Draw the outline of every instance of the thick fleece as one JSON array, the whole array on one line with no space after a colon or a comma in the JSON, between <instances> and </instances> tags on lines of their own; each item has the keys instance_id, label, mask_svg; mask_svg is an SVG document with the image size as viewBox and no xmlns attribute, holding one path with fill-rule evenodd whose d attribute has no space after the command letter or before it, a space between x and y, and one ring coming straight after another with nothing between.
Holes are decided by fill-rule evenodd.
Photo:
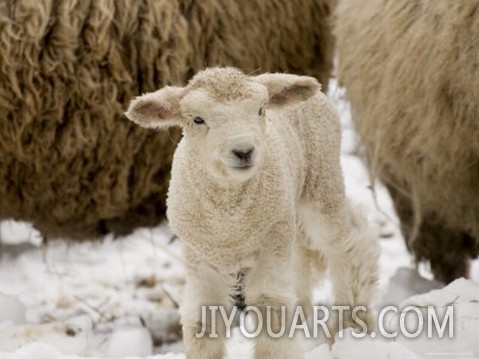
<instances>
[{"instance_id":1,"label":"thick fleece","mask_svg":"<svg viewBox=\"0 0 479 359\"><path fill-rule=\"evenodd\" d=\"M179 131L148 132L126 121L122 115L125 104L130 98L168 84L184 84L194 73L208 65L235 65L250 72L281 71L306 73L319 78L326 83L332 66L333 39L330 29L330 17L334 0L304 0L297 2L214 0L199 1L111 0L84 1L72 0L20 0L0 2L0 173L0 217L31 221L45 237L90 238L110 232L125 233L136 227L157 224L164 215L172 153L179 138Z\"/></svg>"},{"instance_id":2,"label":"thick fleece","mask_svg":"<svg viewBox=\"0 0 479 359\"><path fill-rule=\"evenodd\" d=\"M246 304L258 306L263 311L269 306L273 307L274 323L278 323L281 305L291 309L295 302L304 305L306 313L311 307L312 266L323 272L327 264L333 285L336 304L369 306L377 278L378 242L359 211L346 201L340 162L340 130L338 118L326 96L319 91L319 84L311 77L280 74L248 76L233 68L211 68L198 73L185 88L168 87L135 99L125 115L140 126L163 128L178 125L183 127L184 136L175 152L167 204L170 224L174 231L184 242L188 275L182 312L182 317L187 356L192 358L221 357L224 351L223 340L194 337L201 331L200 305L231 305L230 294L234 286L232 274L249 267L244 283ZM293 340L274 340L263 334L256 343L256 357L302 358L300 346ZM344 325L354 325L350 312ZM364 320L370 325L369 317L365 316Z\"/></svg>"},{"instance_id":3,"label":"thick fleece","mask_svg":"<svg viewBox=\"0 0 479 359\"><path fill-rule=\"evenodd\" d=\"M407 243L417 260L430 260L432 269L437 279L448 282L458 277L467 276L469 259L479 255L479 70L479 1L379 0L369 1L367 7L360 0L345 0L340 2L337 14L337 28L340 82L347 88L347 96L352 104L355 123L367 152L373 175L381 178L391 190Z\"/></svg>"}]
</instances>

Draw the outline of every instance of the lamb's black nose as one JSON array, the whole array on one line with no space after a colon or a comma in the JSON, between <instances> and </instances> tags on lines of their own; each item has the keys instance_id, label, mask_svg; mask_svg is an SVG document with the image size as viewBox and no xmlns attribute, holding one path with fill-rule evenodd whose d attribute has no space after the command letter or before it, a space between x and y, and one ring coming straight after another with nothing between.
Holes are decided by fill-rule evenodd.
<instances>
[{"instance_id":1,"label":"lamb's black nose","mask_svg":"<svg viewBox=\"0 0 479 359\"><path fill-rule=\"evenodd\" d=\"M251 156L254 150L254 148L253 147L246 150L232 150L232 153L239 159L244 162L249 162L251 158Z\"/></svg>"}]
</instances>

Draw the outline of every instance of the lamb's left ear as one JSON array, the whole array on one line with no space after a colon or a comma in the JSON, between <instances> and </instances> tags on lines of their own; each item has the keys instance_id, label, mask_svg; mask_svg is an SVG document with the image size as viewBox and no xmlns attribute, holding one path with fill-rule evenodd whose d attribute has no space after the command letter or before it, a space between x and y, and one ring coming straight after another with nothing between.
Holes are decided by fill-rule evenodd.
<instances>
[{"instance_id":1,"label":"lamb's left ear","mask_svg":"<svg viewBox=\"0 0 479 359\"><path fill-rule=\"evenodd\" d=\"M285 105L307 100L308 99L321 89L321 85L315 78L307 76L301 76L289 74L275 73L268 73L252 77L253 81L260 83L267 88L269 95L269 106L274 107L279 107Z\"/></svg>"},{"instance_id":2,"label":"lamb's left ear","mask_svg":"<svg viewBox=\"0 0 479 359\"><path fill-rule=\"evenodd\" d=\"M150 128L158 128L173 126L181 126L181 118L180 114L179 103L184 93L184 89L180 87L165 87L160 90L137 97L133 100L131 102L128 109L125 113L125 116L132 121L143 127Z\"/></svg>"}]
</instances>

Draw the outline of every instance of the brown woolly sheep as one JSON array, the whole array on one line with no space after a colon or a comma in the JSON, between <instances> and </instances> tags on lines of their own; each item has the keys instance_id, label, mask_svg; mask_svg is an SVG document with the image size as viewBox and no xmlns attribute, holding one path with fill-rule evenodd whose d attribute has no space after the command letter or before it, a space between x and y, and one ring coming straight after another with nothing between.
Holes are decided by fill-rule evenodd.
<instances>
[{"instance_id":1,"label":"brown woolly sheep","mask_svg":"<svg viewBox=\"0 0 479 359\"><path fill-rule=\"evenodd\" d=\"M435 1L423 0L372 0L365 6L362 0L346 0L339 3L337 11L337 44L339 56L339 79L347 90L347 96L352 104L354 119L360 136L366 148L373 176L378 176L390 189L408 246L418 261L428 259L437 279L447 282L468 274L469 259L479 254L479 8L479 0L458 1L452 0Z\"/></svg>"},{"instance_id":2,"label":"brown woolly sheep","mask_svg":"<svg viewBox=\"0 0 479 359\"><path fill-rule=\"evenodd\" d=\"M303 0L298 2L214 0L140 1L116 0L82 1L74 0L20 0L0 2L0 173L0 217L31 221L47 237L89 238L109 232L126 233L135 227L159 223L164 214L164 205L172 154L180 133L174 131L168 134L145 131L124 119L122 114L130 98L169 84L183 84L193 74L208 65L232 65L251 71L273 71L298 72L318 77L325 87L332 65L333 40L329 20L334 0Z\"/></svg>"}]
</instances>

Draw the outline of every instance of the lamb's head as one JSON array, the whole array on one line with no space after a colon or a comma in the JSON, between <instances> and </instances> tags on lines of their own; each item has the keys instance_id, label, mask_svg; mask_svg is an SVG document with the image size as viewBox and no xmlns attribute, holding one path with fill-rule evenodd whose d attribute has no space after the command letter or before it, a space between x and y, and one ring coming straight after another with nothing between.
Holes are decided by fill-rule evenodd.
<instances>
[{"instance_id":1,"label":"lamb's head","mask_svg":"<svg viewBox=\"0 0 479 359\"><path fill-rule=\"evenodd\" d=\"M214 176L235 181L243 181L251 178L261 165L264 155L266 120L265 110L304 101L316 93L320 86L316 79L309 77L284 74L266 74L255 76L249 76L234 68L209 68L195 75L186 87L166 87L155 92L138 97L132 101L128 110L125 114L132 121L144 127L153 128L165 128L171 126L179 126L183 128L184 138L198 164L209 171Z\"/></svg>"}]
</instances>

